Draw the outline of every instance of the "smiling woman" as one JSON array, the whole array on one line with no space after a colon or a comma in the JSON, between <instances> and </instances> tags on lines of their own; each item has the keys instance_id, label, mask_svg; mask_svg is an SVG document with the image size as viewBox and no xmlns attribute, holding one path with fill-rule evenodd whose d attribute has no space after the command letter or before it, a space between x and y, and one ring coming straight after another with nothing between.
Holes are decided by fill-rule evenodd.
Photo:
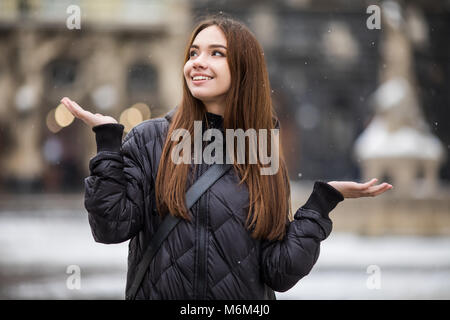
<instances>
[{"instance_id":1,"label":"smiling woman","mask_svg":"<svg viewBox=\"0 0 450 320\"><path fill-rule=\"evenodd\" d=\"M193 96L203 102L208 112L218 114L223 116L225 109L225 97L230 87L231 79L230 71L226 57L227 47L227 40L221 29L213 25L202 30L197 36L194 42L189 49L189 60L185 63L184 70L184 75L189 88Z\"/></svg>"},{"instance_id":2,"label":"smiling woman","mask_svg":"<svg viewBox=\"0 0 450 320\"><path fill-rule=\"evenodd\" d=\"M234 20L220 17L200 22L194 30L185 51L183 91L183 98L168 130L168 136L173 137L175 131L179 129L187 130L190 136L195 136L194 125L196 120L204 119L208 120L208 113L221 117L220 130L265 130L269 133L255 144L248 141L245 148L246 159L244 163L235 162L234 166L240 185L245 184L248 189L249 204L245 224L255 238L280 239L285 235L285 221L291 216L290 207L290 194L287 171L280 144L276 144L276 150L272 150L272 133L279 125L272 106L270 83L264 57L263 49L251 31L243 24ZM167 139L163 147L156 183L156 199L159 212L164 215L168 212L183 219L189 219L190 215L183 202L189 166L171 161L173 149L177 147L177 141ZM268 154L277 153L277 173L269 177L261 174L264 170L262 161L252 163L249 156L254 153L255 145L268 147ZM242 153L238 144L233 146L234 150L227 150L228 155ZM167 182L166 177L169 172L173 173L173 179ZM226 145L231 145L233 141L226 141Z\"/></svg>"},{"instance_id":3,"label":"smiling woman","mask_svg":"<svg viewBox=\"0 0 450 320\"><path fill-rule=\"evenodd\" d=\"M310 272L318 258L321 243L331 232L332 224L329 214L344 197L358 197L379 195L393 186L386 184L374 186L374 180L366 183L316 181L308 201L292 216L290 198L290 185L280 142L272 145L272 130L281 128L273 108L270 84L262 47L253 34L243 23L222 15L201 21L195 26L185 50L183 74L183 94L179 105L163 117L145 121L133 128L122 141L123 126L112 117L90 113L66 97L61 101L74 115L89 125L96 134L98 154L89 162L90 176L85 179L85 206L89 214L89 221L95 241L106 243L117 243L129 240L127 299L275 299L274 291L287 291ZM245 143L245 162L234 161L229 168L222 164L173 162L171 156L178 143L170 138L179 129L192 136L196 130L196 121L202 121L201 132L205 129L254 131L265 130L269 133L258 137L257 145L267 145L267 154L278 154L279 169L272 175L260 174L266 159L252 162L252 142ZM194 152L206 150L213 144L189 142L194 145Z\"/></svg>"}]
</instances>

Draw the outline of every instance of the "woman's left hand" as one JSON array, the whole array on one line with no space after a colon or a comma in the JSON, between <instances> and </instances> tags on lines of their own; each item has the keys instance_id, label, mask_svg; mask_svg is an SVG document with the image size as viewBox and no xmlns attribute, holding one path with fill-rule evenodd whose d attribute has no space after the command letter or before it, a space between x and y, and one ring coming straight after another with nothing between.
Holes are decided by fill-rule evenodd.
<instances>
[{"instance_id":1,"label":"woman's left hand","mask_svg":"<svg viewBox=\"0 0 450 320\"><path fill-rule=\"evenodd\" d=\"M328 182L331 186L338 190L343 196L345 198L374 197L383 193L388 190L393 188L392 184L384 183L377 185L373 185L379 180L375 178L365 183L360 183L349 181L334 181Z\"/></svg>"}]
</instances>

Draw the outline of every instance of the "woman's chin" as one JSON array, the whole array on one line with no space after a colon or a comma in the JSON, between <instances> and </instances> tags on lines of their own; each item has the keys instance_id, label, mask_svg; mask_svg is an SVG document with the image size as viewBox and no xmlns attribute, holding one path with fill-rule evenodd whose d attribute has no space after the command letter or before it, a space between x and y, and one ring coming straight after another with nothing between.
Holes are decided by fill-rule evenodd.
<instances>
[{"instance_id":1,"label":"woman's chin","mask_svg":"<svg viewBox=\"0 0 450 320\"><path fill-rule=\"evenodd\" d=\"M199 100L206 102L207 101L211 100L211 99L213 96L206 94L202 94L197 92L193 92L192 95Z\"/></svg>"},{"instance_id":2,"label":"woman's chin","mask_svg":"<svg viewBox=\"0 0 450 320\"><path fill-rule=\"evenodd\" d=\"M205 103L210 102L215 102L219 100L223 99L224 93L222 92L211 92L211 90L202 90L198 88L195 88L195 89L191 91L192 96L199 100L200 100Z\"/></svg>"}]
</instances>

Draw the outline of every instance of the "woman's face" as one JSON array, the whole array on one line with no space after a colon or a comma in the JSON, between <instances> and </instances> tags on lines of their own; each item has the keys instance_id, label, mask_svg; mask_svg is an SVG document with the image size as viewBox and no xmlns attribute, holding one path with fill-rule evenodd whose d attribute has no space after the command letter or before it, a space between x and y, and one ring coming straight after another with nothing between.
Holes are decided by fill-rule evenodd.
<instances>
[{"instance_id":1,"label":"woman's face","mask_svg":"<svg viewBox=\"0 0 450 320\"><path fill-rule=\"evenodd\" d=\"M205 103L222 103L225 96L230 87L231 81L231 77L226 56L227 52L226 48L227 44L225 36L219 27L214 25L204 29L197 34L190 48L189 58L184 67L184 74L186 82L193 96ZM204 77L197 78L199 75ZM208 77L205 80L204 76Z\"/></svg>"}]
</instances>

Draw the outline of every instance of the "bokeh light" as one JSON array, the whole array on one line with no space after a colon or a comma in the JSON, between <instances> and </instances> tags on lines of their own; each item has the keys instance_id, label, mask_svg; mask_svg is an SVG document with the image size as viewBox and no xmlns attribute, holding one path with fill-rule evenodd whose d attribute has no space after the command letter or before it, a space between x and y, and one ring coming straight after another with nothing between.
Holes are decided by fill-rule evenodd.
<instances>
[{"instance_id":1,"label":"bokeh light","mask_svg":"<svg viewBox=\"0 0 450 320\"><path fill-rule=\"evenodd\" d=\"M56 109L53 109L47 114L46 119L46 123L47 127L52 133L56 133L60 131L63 128L57 123L56 119L55 114Z\"/></svg>"},{"instance_id":2,"label":"bokeh light","mask_svg":"<svg viewBox=\"0 0 450 320\"><path fill-rule=\"evenodd\" d=\"M144 103L136 103L130 108L134 108L140 111L142 115L144 121L151 118L151 111L148 105Z\"/></svg>"},{"instance_id":3,"label":"bokeh light","mask_svg":"<svg viewBox=\"0 0 450 320\"><path fill-rule=\"evenodd\" d=\"M130 107L122 112L120 116L120 120L119 122L125 126L124 130L125 132L129 132L132 128L138 124L143 121L143 116L140 110L137 109L133 107Z\"/></svg>"},{"instance_id":4,"label":"bokeh light","mask_svg":"<svg viewBox=\"0 0 450 320\"><path fill-rule=\"evenodd\" d=\"M57 124L61 127L65 127L69 125L73 122L74 118L74 117L71 113L63 104L59 104L55 111L55 119Z\"/></svg>"}]
</instances>

